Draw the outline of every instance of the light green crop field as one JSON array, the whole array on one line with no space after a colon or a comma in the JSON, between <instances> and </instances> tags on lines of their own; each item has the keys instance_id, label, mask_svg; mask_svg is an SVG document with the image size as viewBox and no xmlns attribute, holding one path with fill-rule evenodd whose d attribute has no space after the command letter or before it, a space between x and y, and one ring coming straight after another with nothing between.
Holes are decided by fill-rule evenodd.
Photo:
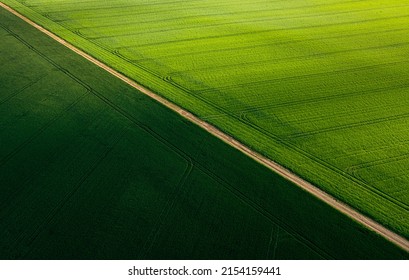
<instances>
[{"instance_id":1,"label":"light green crop field","mask_svg":"<svg viewBox=\"0 0 409 280\"><path fill-rule=\"evenodd\" d=\"M301 0L245 1L241 0L173 1L154 1L120 0L116 1L50 0L3 0L8 4L38 23L130 77L220 128L249 146L285 166L314 184L406 237L409 237L409 138L408 127L409 115L408 62L409 46L409 2L398 0L359 1L337 0Z\"/></svg>"},{"instance_id":2,"label":"light green crop field","mask_svg":"<svg viewBox=\"0 0 409 280\"><path fill-rule=\"evenodd\" d=\"M0 7L0 259L334 259L408 259L408 254L292 184L263 166L96 66L32 27Z\"/></svg>"}]
</instances>

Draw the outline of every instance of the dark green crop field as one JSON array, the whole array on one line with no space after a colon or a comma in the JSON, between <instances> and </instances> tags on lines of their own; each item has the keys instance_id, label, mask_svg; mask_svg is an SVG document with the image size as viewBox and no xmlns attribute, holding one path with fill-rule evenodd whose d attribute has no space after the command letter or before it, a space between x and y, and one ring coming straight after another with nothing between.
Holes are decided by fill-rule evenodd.
<instances>
[{"instance_id":1,"label":"dark green crop field","mask_svg":"<svg viewBox=\"0 0 409 280\"><path fill-rule=\"evenodd\" d=\"M409 2L398 0L358 1L346 0L260 0L256 1L228 0L187 1L163 0L142 1L134 0L100 1L69 0L65 1L48 0L3 1L43 26L142 84L185 108L333 195L404 236L409 238L409 138L408 127L409 115L408 62L409 46Z\"/></svg>"},{"instance_id":2,"label":"dark green crop field","mask_svg":"<svg viewBox=\"0 0 409 280\"><path fill-rule=\"evenodd\" d=\"M393 259L408 258L408 254L364 228L229 146L72 52L6 11L0 8L0 254L0 259L255 259L332 259Z\"/></svg>"}]
</instances>

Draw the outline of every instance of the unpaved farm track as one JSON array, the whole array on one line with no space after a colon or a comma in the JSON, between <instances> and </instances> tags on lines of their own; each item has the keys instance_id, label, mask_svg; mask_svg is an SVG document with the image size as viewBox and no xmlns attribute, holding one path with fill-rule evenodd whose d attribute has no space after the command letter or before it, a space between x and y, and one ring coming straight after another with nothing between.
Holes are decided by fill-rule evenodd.
<instances>
[{"instance_id":1,"label":"unpaved farm track","mask_svg":"<svg viewBox=\"0 0 409 280\"><path fill-rule=\"evenodd\" d=\"M373 220L365 216L346 204L335 199L335 198L291 172L277 163L261 155L220 130L212 125L202 120L186 110L160 96L125 76L98 60L87 54L51 32L40 26L21 14L0 1L0 6L7 10L42 32L86 59L115 76L134 88L174 111L183 117L206 130L213 135L247 155L295 184L304 190L308 192L354 220L377 233L406 251L409 252L409 241L403 237L390 230Z\"/></svg>"}]
</instances>

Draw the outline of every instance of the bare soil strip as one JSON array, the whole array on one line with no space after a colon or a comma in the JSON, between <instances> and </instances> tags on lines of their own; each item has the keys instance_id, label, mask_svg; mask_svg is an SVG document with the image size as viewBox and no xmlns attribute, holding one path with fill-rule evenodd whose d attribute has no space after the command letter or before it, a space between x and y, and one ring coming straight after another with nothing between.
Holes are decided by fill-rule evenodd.
<instances>
[{"instance_id":1,"label":"bare soil strip","mask_svg":"<svg viewBox=\"0 0 409 280\"><path fill-rule=\"evenodd\" d=\"M232 137L228 135L212 125L198 118L188 111L169 101L116 71L110 67L77 48L53 33L40 26L21 14L0 1L0 6L12 13L34 27L86 59L115 76L131 86L172 110L176 112L183 117L201 127L228 144L254 159L298 186L351 218L357 222L372 230L409 253L409 241L403 237L388 229L371 219L360 213L348 205L336 199L322 190L299 177L295 174L273 161L252 150Z\"/></svg>"}]
</instances>

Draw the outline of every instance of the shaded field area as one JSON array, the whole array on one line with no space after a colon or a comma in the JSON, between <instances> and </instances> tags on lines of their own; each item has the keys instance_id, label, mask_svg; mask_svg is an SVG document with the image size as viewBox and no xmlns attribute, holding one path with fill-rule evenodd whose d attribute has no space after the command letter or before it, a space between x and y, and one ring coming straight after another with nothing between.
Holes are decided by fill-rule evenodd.
<instances>
[{"instance_id":1,"label":"shaded field area","mask_svg":"<svg viewBox=\"0 0 409 280\"><path fill-rule=\"evenodd\" d=\"M409 136L407 129L409 113L408 82L407 77L409 45L408 37L409 5L399 0L361 1L334 0L252 1L233 0L225 1L166 1L162 0L150 1L123 0L106 2L96 1L5 0L5 2L33 20L104 62L225 131L247 145L281 164L324 190L405 237L409 238Z\"/></svg>"},{"instance_id":2,"label":"shaded field area","mask_svg":"<svg viewBox=\"0 0 409 280\"><path fill-rule=\"evenodd\" d=\"M85 60L4 10L0 8L0 86L0 193L0 259L269 259L395 259L408 258L408 254L319 201L244 155Z\"/></svg>"}]
</instances>

